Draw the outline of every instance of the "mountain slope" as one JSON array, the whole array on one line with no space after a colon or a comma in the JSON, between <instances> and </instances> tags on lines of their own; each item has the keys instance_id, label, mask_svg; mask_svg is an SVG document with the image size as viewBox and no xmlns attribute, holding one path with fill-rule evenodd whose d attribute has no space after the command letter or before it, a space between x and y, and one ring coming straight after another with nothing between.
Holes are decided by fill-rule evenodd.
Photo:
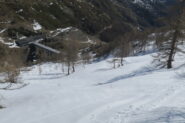
<instances>
[{"instance_id":1,"label":"mountain slope","mask_svg":"<svg viewBox=\"0 0 185 123\"><path fill-rule=\"evenodd\" d=\"M87 33L94 35L98 35L102 40L107 41L113 41L117 36L134 29L143 28L161 25L155 20L159 17L165 15L165 12L163 12L168 5L168 2L154 2L143 0L139 2L127 0L82 0L48 0L44 1L28 0L27 1L21 0L17 0L17 3L0 3L0 11L2 12L0 15L1 19L0 20L1 23L0 26L2 29L7 27L11 28L15 28L19 31L21 27L27 30L31 30L33 24L35 20L42 26L44 30L48 31L49 30L53 30L57 28L72 26L76 27L82 30ZM9 32L9 36L11 35Z\"/></svg>"}]
</instances>

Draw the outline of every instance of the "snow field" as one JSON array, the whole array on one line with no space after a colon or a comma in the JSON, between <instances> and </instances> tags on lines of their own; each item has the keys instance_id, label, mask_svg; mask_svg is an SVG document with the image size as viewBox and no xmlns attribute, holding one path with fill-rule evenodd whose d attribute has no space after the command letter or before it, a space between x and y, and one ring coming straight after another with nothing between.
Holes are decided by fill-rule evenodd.
<instances>
[{"instance_id":1,"label":"snow field","mask_svg":"<svg viewBox=\"0 0 185 123\"><path fill-rule=\"evenodd\" d=\"M0 91L0 93L3 97L0 102L7 108L0 110L0 123L185 123L185 80L183 77L184 71L183 58L184 56L180 54L177 55L175 65L174 63L175 68L170 70L155 68L153 64L151 64L152 60L151 54L148 55L131 57L126 58L125 65L122 67L116 69L112 69L112 65L105 60L87 65L85 67L81 66L78 67L76 72L67 77L64 72L63 74L61 65L57 64L49 63L41 65L42 71L40 74L39 66L33 66L31 70L32 71L22 72L21 76L25 83L29 83L29 85L19 90L7 91Z\"/></svg>"}]
</instances>

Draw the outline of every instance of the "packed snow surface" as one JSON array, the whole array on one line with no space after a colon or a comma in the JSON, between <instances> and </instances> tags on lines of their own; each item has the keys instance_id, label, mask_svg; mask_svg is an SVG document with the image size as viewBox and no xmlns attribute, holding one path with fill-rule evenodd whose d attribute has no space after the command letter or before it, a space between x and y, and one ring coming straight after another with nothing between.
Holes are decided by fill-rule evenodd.
<instances>
[{"instance_id":1,"label":"packed snow surface","mask_svg":"<svg viewBox=\"0 0 185 123\"><path fill-rule=\"evenodd\" d=\"M170 70L156 68L151 64L152 60L151 54L148 55L131 57L126 58L124 66L116 69L112 69L113 65L108 62L112 59L109 59L83 66L79 66L76 72L68 76L62 73L62 66L58 64L49 63L38 66L34 66L31 71L22 72L22 80L26 83L30 83L25 87L17 90L5 91L0 91L1 97L1 104L7 108L5 108L0 110L0 123L185 123L185 81L184 77L185 75L183 62L184 56L180 54L176 57L176 61L174 64L174 68Z\"/></svg>"}]
</instances>

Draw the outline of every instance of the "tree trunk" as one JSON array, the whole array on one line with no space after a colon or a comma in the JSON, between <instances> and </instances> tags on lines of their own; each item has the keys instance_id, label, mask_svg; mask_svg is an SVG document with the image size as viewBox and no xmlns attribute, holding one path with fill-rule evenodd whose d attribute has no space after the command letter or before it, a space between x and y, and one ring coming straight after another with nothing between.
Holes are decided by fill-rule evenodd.
<instances>
[{"instance_id":1,"label":"tree trunk","mask_svg":"<svg viewBox=\"0 0 185 123\"><path fill-rule=\"evenodd\" d=\"M170 69L172 68L172 63L175 52L177 39L178 35L178 30L175 30L173 37L171 46L170 51L170 52L167 63L167 68Z\"/></svg>"},{"instance_id":2,"label":"tree trunk","mask_svg":"<svg viewBox=\"0 0 185 123\"><path fill-rule=\"evenodd\" d=\"M121 58L121 66L123 66L123 58Z\"/></svg>"},{"instance_id":3,"label":"tree trunk","mask_svg":"<svg viewBox=\"0 0 185 123\"><path fill-rule=\"evenodd\" d=\"M73 63L72 66L72 72L75 72L75 63Z\"/></svg>"},{"instance_id":4,"label":"tree trunk","mask_svg":"<svg viewBox=\"0 0 185 123\"><path fill-rule=\"evenodd\" d=\"M68 71L67 75L70 75L70 62L68 62Z\"/></svg>"},{"instance_id":5,"label":"tree trunk","mask_svg":"<svg viewBox=\"0 0 185 123\"><path fill-rule=\"evenodd\" d=\"M116 60L113 60L113 64L114 64L113 68L115 69L116 67Z\"/></svg>"}]
</instances>

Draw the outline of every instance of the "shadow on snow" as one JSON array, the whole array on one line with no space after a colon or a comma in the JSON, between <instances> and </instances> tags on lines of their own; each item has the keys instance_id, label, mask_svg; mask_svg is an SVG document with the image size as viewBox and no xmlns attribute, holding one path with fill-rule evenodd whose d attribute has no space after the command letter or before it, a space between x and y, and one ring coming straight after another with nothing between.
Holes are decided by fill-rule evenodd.
<instances>
[{"instance_id":1,"label":"shadow on snow","mask_svg":"<svg viewBox=\"0 0 185 123\"><path fill-rule=\"evenodd\" d=\"M96 84L98 86L99 85L103 85L112 83L116 82L120 80L127 79L134 77L146 75L150 74L155 71L158 70L159 70L159 68L149 67L142 67L142 68L133 72L128 74L115 77L114 78L109 80L105 82Z\"/></svg>"}]
</instances>

